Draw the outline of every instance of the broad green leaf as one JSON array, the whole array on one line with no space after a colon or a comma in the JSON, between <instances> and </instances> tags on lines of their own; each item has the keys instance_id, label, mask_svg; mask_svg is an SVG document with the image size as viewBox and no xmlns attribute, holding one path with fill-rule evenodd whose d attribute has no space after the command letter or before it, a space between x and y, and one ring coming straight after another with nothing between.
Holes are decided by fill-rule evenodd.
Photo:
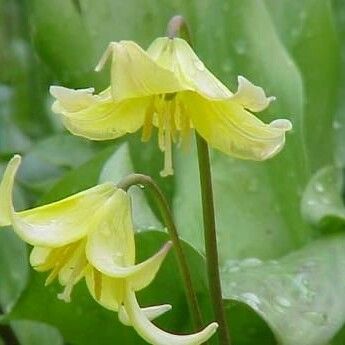
<instances>
[{"instance_id":1,"label":"broad green leaf","mask_svg":"<svg viewBox=\"0 0 345 345\"><path fill-rule=\"evenodd\" d=\"M303 129L310 167L313 171L327 164L331 164L333 160L333 146L334 142L333 129L336 124L334 119L340 82L339 76L340 70L340 49L334 22L334 16L330 0L306 0L294 1L284 0L280 1L270 0L265 0L273 19L279 34L295 61L303 78L303 85L305 96L304 105Z\"/></svg>"},{"instance_id":2,"label":"broad green leaf","mask_svg":"<svg viewBox=\"0 0 345 345\"><path fill-rule=\"evenodd\" d=\"M59 333L54 327L41 323L30 321L14 321L10 323L13 328L18 340L21 345L40 345L44 344L57 345L64 345L63 339Z\"/></svg>"},{"instance_id":3,"label":"broad green leaf","mask_svg":"<svg viewBox=\"0 0 345 345\"><path fill-rule=\"evenodd\" d=\"M338 226L343 226L345 221L345 206L342 198L343 188L343 171L332 166L328 166L317 172L310 181L303 195L302 202L302 212L307 221L308 221L313 225L321 227L326 231L333 230Z\"/></svg>"},{"instance_id":4,"label":"broad green leaf","mask_svg":"<svg viewBox=\"0 0 345 345\"><path fill-rule=\"evenodd\" d=\"M112 156L108 159L103 168L99 179L99 183L109 182L118 183L127 176L134 173L134 169L130 154L128 143L124 143L118 147ZM132 199L132 205L134 225L137 230L146 229L157 229L162 227L162 226L152 211L149 205L144 192L139 186L131 187L128 192ZM145 193L151 193L148 189Z\"/></svg>"},{"instance_id":5,"label":"broad green leaf","mask_svg":"<svg viewBox=\"0 0 345 345\"><path fill-rule=\"evenodd\" d=\"M38 142L24 157L19 176L20 180L29 190L37 192L44 192L50 188L70 169L81 165L90 159L97 151L97 146L84 139L65 134L58 134Z\"/></svg>"},{"instance_id":6,"label":"broad green leaf","mask_svg":"<svg viewBox=\"0 0 345 345\"><path fill-rule=\"evenodd\" d=\"M6 313L10 312L26 287L29 275L29 270L27 260L27 253L25 244L20 240L18 238L10 228L6 229L1 228L0 231L0 304L4 312Z\"/></svg>"},{"instance_id":7,"label":"broad green leaf","mask_svg":"<svg viewBox=\"0 0 345 345\"><path fill-rule=\"evenodd\" d=\"M322 345L327 344L342 326L345 318L345 301L342 297L345 292L344 263L345 257L345 236L341 234L334 236L329 236L314 242L306 247L288 255L276 261L263 262L256 258L248 258L244 260L229 260L222 268L222 280L224 298L240 300L246 303L265 319L275 334L279 343L286 345Z\"/></svg>"}]
</instances>

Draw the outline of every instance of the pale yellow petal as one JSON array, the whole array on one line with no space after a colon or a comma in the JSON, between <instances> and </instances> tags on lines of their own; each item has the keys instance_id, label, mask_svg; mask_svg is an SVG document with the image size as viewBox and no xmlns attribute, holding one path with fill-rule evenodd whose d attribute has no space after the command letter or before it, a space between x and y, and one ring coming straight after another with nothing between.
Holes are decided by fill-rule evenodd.
<instances>
[{"instance_id":1,"label":"pale yellow petal","mask_svg":"<svg viewBox=\"0 0 345 345\"><path fill-rule=\"evenodd\" d=\"M162 38L157 38L148 49L148 55L160 65L174 72L175 75L180 82L185 88L185 90L192 90L208 98L215 99L225 99L231 97L232 94L225 85L224 85L210 72L185 40L178 38L171 39L166 37Z\"/></svg>"},{"instance_id":2,"label":"pale yellow petal","mask_svg":"<svg viewBox=\"0 0 345 345\"><path fill-rule=\"evenodd\" d=\"M53 104L52 109L55 113L68 112L76 112L84 109L90 106L100 98L96 95L94 95L94 88L82 89L70 89L65 87L59 86L51 86L49 90L51 95L57 99Z\"/></svg>"},{"instance_id":3,"label":"pale yellow petal","mask_svg":"<svg viewBox=\"0 0 345 345\"><path fill-rule=\"evenodd\" d=\"M8 226L12 224L13 204L13 189L15 176L18 169L21 161L21 157L19 155L15 155L10 161L7 166L1 181L0 186L0 226Z\"/></svg>"},{"instance_id":4,"label":"pale yellow petal","mask_svg":"<svg viewBox=\"0 0 345 345\"><path fill-rule=\"evenodd\" d=\"M183 85L177 79L172 72L162 67L152 60L148 54L139 46L135 42L129 41L122 41L120 42L111 42L96 68L96 70L100 70L103 66L109 57L111 57L111 83L112 93L115 100L119 100L177 92L184 89Z\"/></svg>"},{"instance_id":5,"label":"pale yellow petal","mask_svg":"<svg viewBox=\"0 0 345 345\"><path fill-rule=\"evenodd\" d=\"M274 121L270 124L266 124L250 113L237 103L232 101L210 101L195 93L187 92L180 96L183 100L186 114L190 117L195 128L204 139L208 142L210 146L232 156L243 159L256 160L264 160L272 157L280 151L284 145L285 141L285 132L290 130L292 126L290 121L282 119Z\"/></svg>"},{"instance_id":6,"label":"pale yellow petal","mask_svg":"<svg viewBox=\"0 0 345 345\"><path fill-rule=\"evenodd\" d=\"M93 230L93 216L114 193L115 187L112 183L107 183L92 188L57 202L18 213L14 213L13 218L13 225L16 232L23 240L34 246L53 247L60 247L76 241L80 239Z\"/></svg>"},{"instance_id":7,"label":"pale yellow petal","mask_svg":"<svg viewBox=\"0 0 345 345\"><path fill-rule=\"evenodd\" d=\"M50 92L58 99L53 105L53 111L61 115L65 127L73 134L95 140L104 140L115 139L128 133L132 133L138 130L144 123L146 109L149 105L151 101L149 97L145 98L139 98L117 102L113 100L110 94L110 88L97 95L92 95L92 89L82 90L61 89L61 87L54 87Z\"/></svg>"},{"instance_id":8,"label":"pale yellow petal","mask_svg":"<svg viewBox=\"0 0 345 345\"><path fill-rule=\"evenodd\" d=\"M87 271L85 277L87 286L90 293L95 300L101 305L106 308L110 310L117 311L119 310L119 306L122 302L124 294L124 280L122 279L112 278L105 275L98 271L94 268L90 266Z\"/></svg>"},{"instance_id":9,"label":"pale yellow petal","mask_svg":"<svg viewBox=\"0 0 345 345\"><path fill-rule=\"evenodd\" d=\"M166 245L156 254L142 263L135 265L135 251L134 234L131 216L130 200L128 195L120 189L108 204L98 216L103 218L96 229L89 235L86 250L88 259L93 266L106 275L118 278L127 278L131 285L135 289L140 289L148 285L155 276L160 266L171 246L170 242Z\"/></svg>"},{"instance_id":10,"label":"pale yellow petal","mask_svg":"<svg viewBox=\"0 0 345 345\"><path fill-rule=\"evenodd\" d=\"M127 288L124 305L129 320L134 329L137 331L140 336L150 344L157 345L197 345L205 343L216 331L219 324L213 322L201 331L197 333L186 335L177 335L166 332L153 324L149 319L145 313L140 307L138 303L134 292Z\"/></svg>"},{"instance_id":11,"label":"pale yellow petal","mask_svg":"<svg viewBox=\"0 0 345 345\"><path fill-rule=\"evenodd\" d=\"M164 304L164 305L153 306L149 307L141 308L142 311L146 316L149 320L153 320L159 317L172 309L172 306L168 304ZM119 321L123 324L127 326L132 326L132 325L125 308L121 306L118 311L118 313Z\"/></svg>"},{"instance_id":12,"label":"pale yellow petal","mask_svg":"<svg viewBox=\"0 0 345 345\"><path fill-rule=\"evenodd\" d=\"M245 108L251 111L255 112L259 112L267 108L270 103L276 99L272 95L271 97L267 97L264 91L261 87L256 86L249 81L245 78L239 75L238 80L238 88L237 92L233 95L232 100L239 103Z\"/></svg>"},{"instance_id":13,"label":"pale yellow petal","mask_svg":"<svg viewBox=\"0 0 345 345\"><path fill-rule=\"evenodd\" d=\"M135 261L135 245L131 211L130 198L128 194L121 189L118 189L102 208L94 217L96 217L95 222L97 224L92 233L89 233L86 251L89 260L96 268L105 273L113 266L118 267L125 267L132 266Z\"/></svg>"}]
</instances>

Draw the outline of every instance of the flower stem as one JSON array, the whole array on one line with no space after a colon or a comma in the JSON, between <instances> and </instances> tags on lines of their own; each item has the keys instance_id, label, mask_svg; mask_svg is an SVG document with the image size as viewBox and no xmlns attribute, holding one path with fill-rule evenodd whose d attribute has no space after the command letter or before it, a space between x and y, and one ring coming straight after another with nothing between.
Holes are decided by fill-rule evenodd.
<instances>
[{"instance_id":1,"label":"flower stem","mask_svg":"<svg viewBox=\"0 0 345 345\"><path fill-rule=\"evenodd\" d=\"M229 330L226 319L222 295L220 279L218 258L217 239L215 220L214 204L210 162L208 144L197 132L196 135L199 169L202 200L205 246L206 255L208 278L211 297L212 302L216 319L219 325L218 337L220 345L231 345ZM193 46L189 29L187 24L183 16L178 15L171 18L167 27L167 35L171 38L179 36L187 41L191 47Z\"/></svg>"},{"instance_id":2,"label":"flower stem","mask_svg":"<svg viewBox=\"0 0 345 345\"><path fill-rule=\"evenodd\" d=\"M203 212L204 230L205 246L207 262L207 268L211 297L217 322L219 325L219 332L218 330L219 341L221 345L231 345L230 336L225 313L222 296L219 269L216 230L213 195L209 151L207 143L200 135L196 133L199 169L202 200Z\"/></svg>"},{"instance_id":3,"label":"flower stem","mask_svg":"<svg viewBox=\"0 0 345 345\"><path fill-rule=\"evenodd\" d=\"M197 332L201 329L203 325L201 313L196 293L194 289L190 271L188 265L174 221L167 200L159 187L151 177L140 174L131 174L124 178L118 185L118 187L126 191L134 185L146 186L153 196L156 202L171 239L173 243L179 268L184 284L185 291L194 326Z\"/></svg>"}]
</instances>

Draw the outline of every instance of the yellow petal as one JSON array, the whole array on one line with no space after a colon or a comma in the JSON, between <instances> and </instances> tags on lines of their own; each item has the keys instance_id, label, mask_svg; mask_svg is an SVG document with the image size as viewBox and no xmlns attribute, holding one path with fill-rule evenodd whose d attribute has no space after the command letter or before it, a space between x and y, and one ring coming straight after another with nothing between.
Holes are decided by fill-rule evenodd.
<instances>
[{"instance_id":1,"label":"yellow petal","mask_svg":"<svg viewBox=\"0 0 345 345\"><path fill-rule=\"evenodd\" d=\"M103 209L105 211L97 215L102 218L101 226L95 229L88 237L86 252L89 262L101 272L111 277L122 278L127 278L135 289L140 289L148 285L155 276L160 266L171 246L170 242L166 245L156 254L142 263L135 265L135 252L134 233L131 216L130 198L123 190L119 190L108 203L107 207Z\"/></svg>"},{"instance_id":2,"label":"yellow petal","mask_svg":"<svg viewBox=\"0 0 345 345\"><path fill-rule=\"evenodd\" d=\"M166 37L162 38L157 38L148 49L148 55L161 66L174 72L175 75L180 82L185 88L185 90L192 90L208 98L215 99L225 99L231 97L232 93L210 72L185 40L178 38L171 39Z\"/></svg>"},{"instance_id":3,"label":"yellow petal","mask_svg":"<svg viewBox=\"0 0 345 345\"><path fill-rule=\"evenodd\" d=\"M120 42L111 42L96 68L97 72L101 69L109 57L111 57L111 86L114 99L118 100L169 93L173 93L184 89L183 85L178 81L172 72L162 67L152 60L144 50L134 42L130 41L122 41Z\"/></svg>"},{"instance_id":4,"label":"yellow petal","mask_svg":"<svg viewBox=\"0 0 345 345\"><path fill-rule=\"evenodd\" d=\"M21 161L21 157L19 155L15 155L10 161L7 166L0 184L0 226L8 226L12 224L12 220L11 220L13 212L13 202L12 198L14 181L15 176L18 169Z\"/></svg>"},{"instance_id":5,"label":"yellow petal","mask_svg":"<svg viewBox=\"0 0 345 345\"><path fill-rule=\"evenodd\" d=\"M172 309L172 306L168 304L164 304L166 305L161 305L143 308L141 308L142 311L146 316L149 320L153 320L164 314ZM125 308L122 305L119 309L118 313L119 321L123 324L127 326L132 326L132 325Z\"/></svg>"},{"instance_id":6,"label":"yellow petal","mask_svg":"<svg viewBox=\"0 0 345 345\"><path fill-rule=\"evenodd\" d=\"M208 340L216 331L218 324L213 322L200 332L188 335L177 335L166 332L154 325L149 319L145 313L140 307L136 299L135 293L127 287L126 292L124 306L130 322L133 327L143 339L147 341L149 344L158 345L197 345L202 344Z\"/></svg>"},{"instance_id":7,"label":"yellow petal","mask_svg":"<svg viewBox=\"0 0 345 345\"><path fill-rule=\"evenodd\" d=\"M110 183L106 183L95 187L69 197L60 201L36 208L21 212L13 213L12 224L17 234L25 241L30 244L35 246L52 247L60 247L76 241L82 238L89 232L93 230L93 216L103 205L114 192L115 186Z\"/></svg>"},{"instance_id":8,"label":"yellow petal","mask_svg":"<svg viewBox=\"0 0 345 345\"><path fill-rule=\"evenodd\" d=\"M249 81L245 78L239 75L238 80L238 89L232 98L233 101L237 102L247 109L254 112L259 112L267 108L270 103L275 100L275 97L267 97L264 91L261 87L256 86Z\"/></svg>"},{"instance_id":9,"label":"yellow petal","mask_svg":"<svg viewBox=\"0 0 345 345\"><path fill-rule=\"evenodd\" d=\"M124 280L122 279L112 278L105 275L98 271L94 268L90 266L87 271L85 277L87 286L90 293L95 300L101 305L107 309L115 311L119 311L119 306L122 302L124 294Z\"/></svg>"},{"instance_id":10,"label":"yellow petal","mask_svg":"<svg viewBox=\"0 0 345 345\"><path fill-rule=\"evenodd\" d=\"M57 99L52 106L53 111L57 113L64 112L77 112L86 108L92 105L99 97L93 94L95 90L92 88L84 89L80 89L76 90L67 88L60 86L51 86L49 90L51 95Z\"/></svg>"},{"instance_id":11,"label":"yellow petal","mask_svg":"<svg viewBox=\"0 0 345 345\"><path fill-rule=\"evenodd\" d=\"M285 132L290 130L292 126L289 120L276 120L269 124L265 124L237 103L232 101L210 101L195 93L185 92L182 96L186 114L190 117L195 128L206 141L213 147L225 153L241 159L260 160L264 160L270 158L279 152L282 148L285 142Z\"/></svg>"},{"instance_id":12,"label":"yellow petal","mask_svg":"<svg viewBox=\"0 0 345 345\"><path fill-rule=\"evenodd\" d=\"M93 89L79 90L68 89L59 87L51 87L51 94L58 99L53 105L53 111L61 115L65 127L73 134L95 140L105 140L117 138L126 134L135 132L143 125L145 117L145 112L151 101L150 98L140 98L116 102L112 98L110 94L110 89L104 91L98 95L92 95Z\"/></svg>"},{"instance_id":13,"label":"yellow petal","mask_svg":"<svg viewBox=\"0 0 345 345\"><path fill-rule=\"evenodd\" d=\"M131 215L131 211L130 198L126 192L119 188L97 214L94 222L98 224L89 235L86 250L89 261L99 270L106 274L108 270L112 271L112 267L124 267L132 266L135 261L135 247L133 227Z\"/></svg>"}]
</instances>

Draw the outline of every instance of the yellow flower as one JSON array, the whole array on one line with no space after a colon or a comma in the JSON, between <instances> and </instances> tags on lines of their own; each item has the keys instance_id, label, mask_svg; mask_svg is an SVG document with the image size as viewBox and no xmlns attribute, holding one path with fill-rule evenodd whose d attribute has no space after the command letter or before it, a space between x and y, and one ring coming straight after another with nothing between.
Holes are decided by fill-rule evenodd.
<instances>
[{"instance_id":1,"label":"yellow flower","mask_svg":"<svg viewBox=\"0 0 345 345\"><path fill-rule=\"evenodd\" d=\"M209 72L188 44L184 39L157 38L151 45L146 52L133 41L111 42L96 68L99 72L110 56L112 60L111 71L111 86L99 94L94 94L94 88L75 90L52 85L50 92L56 99L53 105L53 111L61 115L65 126L74 134L97 140L113 139L142 128L142 141L150 140L153 127L158 127L158 143L165 156L162 176L173 174L172 159L172 142L179 140L182 145L188 144L192 129L196 130L211 146L225 153L242 159L265 160L279 152L285 141L285 132L291 129L291 123L287 120L276 120L267 125L250 113L264 110L275 97L266 97L263 90L242 77L238 77L238 90L234 94Z\"/></svg>"},{"instance_id":2,"label":"yellow flower","mask_svg":"<svg viewBox=\"0 0 345 345\"><path fill-rule=\"evenodd\" d=\"M111 183L105 183L76 194L60 201L21 212L14 211L12 196L15 176L21 161L21 157L17 155L9 162L0 185L0 226L12 226L15 232L26 242L33 246L30 258L31 265L38 271L51 271L45 283L48 284L58 277L61 285L65 287L63 292L57 296L61 299L69 303L73 287L84 277L89 290L96 301L108 309L119 312L119 320L125 324L133 326L144 339L155 345L173 344L182 345L196 345L204 343L213 335L218 327L214 322L198 333L180 336L168 333L158 328L150 321L171 309L171 305L163 305L145 308L140 308L135 296L135 292L144 288L152 282L171 246L170 241L156 254L140 264L135 265L135 245L131 211L130 199L126 192Z\"/></svg>"}]
</instances>

